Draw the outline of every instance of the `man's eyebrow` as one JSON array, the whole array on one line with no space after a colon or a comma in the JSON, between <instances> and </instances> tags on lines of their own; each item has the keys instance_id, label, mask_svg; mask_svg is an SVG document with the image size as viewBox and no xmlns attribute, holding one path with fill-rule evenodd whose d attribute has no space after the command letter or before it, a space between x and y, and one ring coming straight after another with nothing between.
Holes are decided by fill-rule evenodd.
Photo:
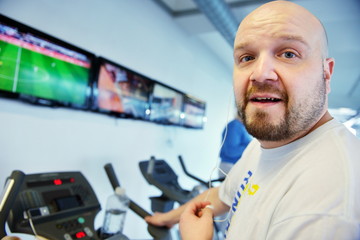
<instances>
[{"instance_id":1,"label":"man's eyebrow","mask_svg":"<svg viewBox=\"0 0 360 240\"><path fill-rule=\"evenodd\" d=\"M302 43L302 44L307 46L309 45L305 40L304 38L298 35L276 35L273 37L286 41L294 41Z\"/></svg>"},{"instance_id":2,"label":"man's eyebrow","mask_svg":"<svg viewBox=\"0 0 360 240\"><path fill-rule=\"evenodd\" d=\"M248 42L243 42L239 44L236 44L234 47L234 51L239 50L245 49L251 44Z\"/></svg>"}]
</instances>

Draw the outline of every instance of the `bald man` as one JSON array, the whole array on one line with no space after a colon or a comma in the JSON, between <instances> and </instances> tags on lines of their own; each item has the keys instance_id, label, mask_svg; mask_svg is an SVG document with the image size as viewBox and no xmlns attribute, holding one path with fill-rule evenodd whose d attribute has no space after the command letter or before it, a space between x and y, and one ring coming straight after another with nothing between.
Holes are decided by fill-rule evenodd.
<instances>
[{"instance_id":1,"label":"bald man","mask_svg":"<svg viewBox=\"0 0 360 240\"><path fill-rule=\"evenodd\" d=\"M330 82L334 66L334 60L328 57L327 40L326 33L320 21L303 7L287 1L273 1L261 6L248 15L239 26L234 45L234 63L233 80L236 102L239 114L249 133L255 138L246 149L241 160L236 163L223 183L217 188L210 189L186 204L165 214L156 214L146 219L149 223L171 227L179 221L183 240L212 238L212 216L228 212L226 239L266 239L270 240L299 239L360 239L360 141L341 124L332 118L328 111L328 95L330 91ZM212 207L207 209L204 200L210 201Z\"/></svg>"}]
</instances>

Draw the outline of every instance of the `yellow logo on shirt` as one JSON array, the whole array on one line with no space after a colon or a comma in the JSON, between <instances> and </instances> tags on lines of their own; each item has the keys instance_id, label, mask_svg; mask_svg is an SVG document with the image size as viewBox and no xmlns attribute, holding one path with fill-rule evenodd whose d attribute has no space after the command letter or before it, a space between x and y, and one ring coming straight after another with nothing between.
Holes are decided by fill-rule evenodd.
<instances>
[{"instance_id":1,"label":"yellow logo on shirt","mask_svg":"<svg viewBox=\"0 0 360 240\"><path fill-rule=\"evenodd\" d=\"M246 185L245 192L247 189L248 195L254 195L257 191L259 189L259 185L255 184L253 185L249 183L249 184Z\"/></svg>"}]
</instances>

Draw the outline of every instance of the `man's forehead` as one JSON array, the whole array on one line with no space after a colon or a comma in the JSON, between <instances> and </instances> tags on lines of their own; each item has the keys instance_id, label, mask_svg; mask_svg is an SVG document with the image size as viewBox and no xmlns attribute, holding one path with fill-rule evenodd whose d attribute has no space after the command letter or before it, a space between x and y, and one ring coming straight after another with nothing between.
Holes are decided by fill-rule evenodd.
<instances>
[{"instance_id":1,"label":"man's forehead","mask_svg":"<svg viewBox=\"0 0 360 240\"><path fill-rule=\"evenodd\" d=\"M271 33L267 34L266 39L271 39L280 44L285 43L294 43L301 44L308 47L309 45L308 41L301 35L299 34L280 32L274 32L276 33ZM235 49L243 49L248 48L259 43L263 43L261 39L264 40L265 36L264 36L260 39L258 35L247 35L249 36L244 35L243 36L239 36L235 41L235 46L234 44Z\"/></svg>"},{"instance_id":2,"label":"man's forehead","mask_svg":"<svg viewBox=\"0 0 360 240\"><path fill-rule=\"evenodd\" d=\"M307 38L311 36L308 31L307 26L302 26L302 24L293 19L288 19L282 16L277 17L279 18L265 18L258 20L253 18L253 21L245 22L240 26L236 36L234 44L237 45L242 45L255 44L263 42L266 40L283 41L297 41L306 45L307 45Z\"/></svg>"},{"instance_id":3,"label":"man's forehead","mask_svg":"<svg viewBox=\"0 0 360 240\"><path fill-rule=\"evenodd\" d=\"M266 16L262 16L256 19L256 15L244 20L240 25L235 39L235 45L244 44L243 42L260 42L264 39L272 39L284 41L296 41L305 45L308 45L311 38L315 36L317 31L317 27L312 24L307 23L299 16L291 16L285 13L275 16L271 14Z\"/></svg>"}]
</instances>

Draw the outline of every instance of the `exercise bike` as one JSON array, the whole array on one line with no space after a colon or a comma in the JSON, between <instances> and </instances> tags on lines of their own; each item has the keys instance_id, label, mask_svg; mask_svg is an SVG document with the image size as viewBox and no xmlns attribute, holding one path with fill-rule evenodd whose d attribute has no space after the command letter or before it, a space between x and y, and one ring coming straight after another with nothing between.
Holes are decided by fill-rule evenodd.
<instances>
[{"instance_id":1,"label":"exercise bike","mask_svg":"<svg viewBox=\"0 0 360 240\"><path fill-rule=\"evenodd\" d=\"M207 182L189 173L186 168L183 160L180 154L178 158L185 174L191 178L199 182L199 185L195 186L192 190L187 190L181 187L178 181L178 176L170 166L165 160L157 159L153 155L149 160L139 161L139 167L144 177L150 185L153 185L159 189L163 195L150 197L151 201L151 210L154 212L167 212L173 209L174 203L184 204L208 188L213 186L213 182L220 182L224 180L224 178L215 179ZM219 230L218 226L214 222L214 225L216 236L219 236Z\"/></svg>"}]
</instances>

